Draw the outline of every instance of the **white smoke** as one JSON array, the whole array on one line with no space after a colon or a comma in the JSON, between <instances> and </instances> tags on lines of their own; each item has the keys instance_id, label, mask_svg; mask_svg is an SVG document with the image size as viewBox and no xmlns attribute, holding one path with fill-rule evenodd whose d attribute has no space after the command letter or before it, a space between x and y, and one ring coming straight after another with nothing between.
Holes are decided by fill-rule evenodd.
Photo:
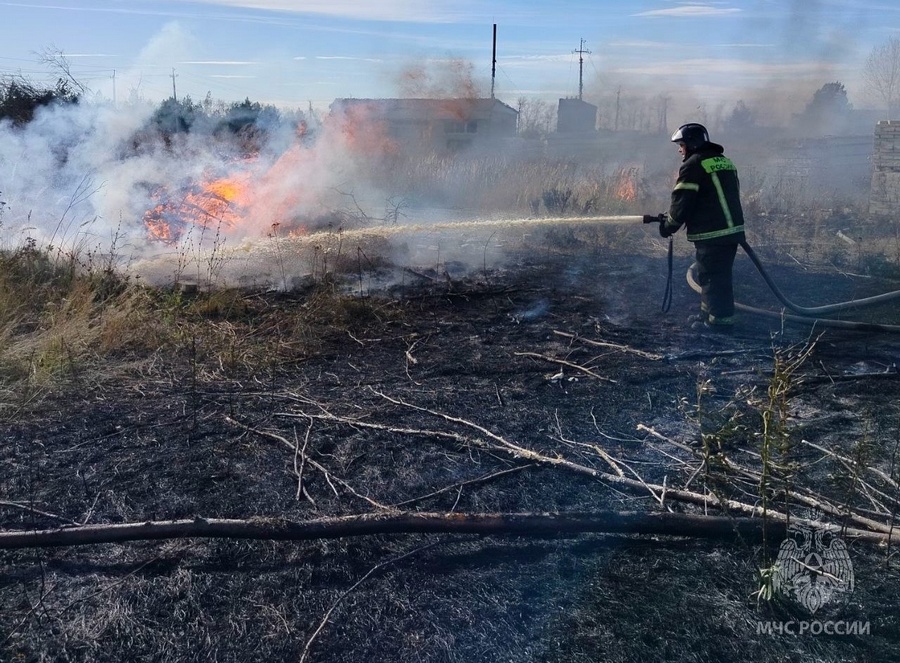
<instances>
[{"instance_id":1,"label":"white smoke","mask_svg":"<svg viewBox=\"0 0 900 663\"><path fill-rule=\"evenodd\" d=\"M40 242L60 245L76 243L88 233L103 235L114 228L118 218L127 220L133 217L135 201L131 190L141 175L134 160L119 160L120 147L149 116L150 108L133 108L126 114L101 106L73 106L40 108L33 121L20 128L7 121L0 123L0 190L6 205L2 224L8 238L19 239L30 237ZM145 170L153 168L147 163Z\"/></svg>"},{"instance_id":2,"label":"white smoke","mask_svg":"<svg viewBox=\"0 0 900 663\"><path fill-rule=\"evenodd\" d=\"M318 216L334 206L347 205L348 192L354 193L354 204L365 204L366 196L359 191L361 178L341 127L324 124L315 141L304 141L292 123L270 128L267 142L253 159L238 158L227 139L218 139L208 134L179 133L168 135L146 129L156 107L146 104L81 103L40 108L32 122L18 127L7 121L0 123L0 199L5 203L0 221L5 244L10 247L30 238L43 247L108 251L114 241L138 254L160 250L160 245L149 240L144 215L159 202L159 190L176 194L186 184L233 177L246 184L240 223L216 229L226 239L265 237L277 225Z\"/></svg>"}]
</instances>

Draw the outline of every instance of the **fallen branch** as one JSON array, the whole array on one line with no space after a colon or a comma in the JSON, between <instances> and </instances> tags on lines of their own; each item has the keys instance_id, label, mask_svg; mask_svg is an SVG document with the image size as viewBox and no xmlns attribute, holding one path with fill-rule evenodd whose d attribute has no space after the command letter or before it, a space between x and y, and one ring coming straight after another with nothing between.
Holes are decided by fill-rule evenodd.
<instances>
[{"instance_id":1,"label":"fallen branch","mask_svg":"<svg viewBox=\"0 0 900 663\"><path fill-rule=\"evenodd\" d=\"M482 426L473 422L416 405L394 398L370 388L377 395L392 403L403 406L472 428L498 444L493 444L473 439L473 444L506 452L514 456L561 468L633 490L648 490L657 501L661 501L660 494L672 500L699 505L705 508L718 508L726 513L740 513L746 516L768 518L782 522L790 520L788 514L733 499L724 498L712 492L700 493L683 489L674 489L667 486L645 482L642 478L632 479L618 473L612 474L559 457L550 457L512 443ZM873 536L893 536L893 525L882 523L827 504L819 504L816 500L794 493L795 498L843 519L851 518L855 522L871 529ZM662 439L669 439L640 424L639 429L650 432Z\"/></svg>"},{"instance_id":2,"label":"fallen branch","mask_svg":"<svg viewBox=\"0 0 900 663\"><path fill-rule=\"evenodd\" d=\"M112 524L30 531L0 531L0 549L11 549L102 544L144 540L164 540L188 538L217 538L294 541L343 538L374 535L435 533L510 536L556 536L562 534L601 533L731 539L738 536L747 541L762 541L764 528L768 537L785 533L786 525L784 521L672 513L604 512L579 513L483 513L477 514L410 512L375 513L325 518L297 522L279 518L223 519L203 519ZM874 543L900 540L900 535L841 528L828 523L792 518L791 523L834 532L845 538Z\"/></svg>"},{"instance_id":3,"label":"fallen branch","mask_svg":"<svg viewBox=\"0 0 900 663\"><path fill-rule=\"evenodd\" d=\"M647 490L661 494L665 493L667 498L677 501L699 505L705 508L718 508L727 513L732 512L758 517L768 517L774 520L787 522L789 516L776 511L730 499L723 498L712 493L703 494L683 489L676 489L598 470L594 468L559 457L550 457L512 443L482 426L468 420L418 406L387 395L370 388L377 395L392 403L400 405L469 427L480 432L496 444L474 438L469 442L480 447L504 452L516 458L520 458L563 469L635 491L643 492ZM286 416L300 417L305 415L295 414Z\"/></svg>"},{"instance_id":4,"label":"fallen branch","mask_svg":"<svg viewBox=\"0 0 900 663\"><path fill-rule=\"evenodd\" d=\"M304 647L298 663L304 663L307 659L312 644L322 631L330 619L331 615L341 602L372 575L380 569L400 561L434 546L438 545L438 541L414 549L391 559L386 560L374 566L355 583L338 597L338 598L326 612L317 628L307 641Z\"/></svg>"},{"instance_id":5,"label":"fallen branch","mask_svg":"<svg viewBox=\"0 0 900 663\"><path fill-rule=\"evenodd\" d=\"M820 445L816 444L802 438L800 443L816 449L838 460L852 471L852 466L854 462L850 459L840 455ZM900 484L888 474L872 466L866 465L864 469L874 474L883 480L896 490L900 490Z\"/></svg>"},{"instance_id":6,"label":"fallen branch","mask_svg":"<svg viewBox=\"0 0 900 663\"><path fill-rule=\"evenodd\" d=\"M72 525L81 525L82 523L66 517L38 509L23 503L6 501L0 501L0 507L9 507L19 509L29 513L45 517Z\"/></svg>"},{"instance_id":7,"label":"fallen branch","mask_svg":"<svg viewBox=\"0 0 900 663\"><path fill-rule=\"evenodd\" d=\"M527 464L491 473L470 480L459 482L431 492L427 494L412 498L399 502L393 504L392 507L398 507L405 506L437 496L455 489L461 489L466 486L481 484L485 483L493 479L536 466L533 464Z\"/></svg>"},{"instance_id":8,"label":"fallen branch","mask_svg":"<svg viewBox=\"0 0 900 663\"><path fill-rule=\"evenodd\" d=\"M562 365L582 372L600 380L615 384L616 380L602 376L587 368L574 363L558 359L537 353L531 352L515 352L514 356L524 356L538 358L548 362Z\"/></svg>"},{"instance_id":9,"label":"fallen branch","mask_svg":"<svg viewBox=\"0 0 900 663\"><path fill-rule=\"evenodd\" d=\"M833 504L824 496L804 487L795 487L787 492L786 497L800 503L807 507L815 509L839 519L851 522L858 526L885 533L891 533L893 529L892 524L878 521L852 510L845 506L837 506ZM743 466L721 455L717 460L725 467L759 482L762 477L758 471ZM648 433L677 447L690 452L699 457L699 453L687 446L659 433L654 429L643 424L638 424L637 429ZM800 441L817 449L843 462L848 463L853 462L817 445L804 440ZM867 489L871 487L864 482L860 481L860 485ZM888 499L896 499L883 493L876 491ZM883 472L878 475L892 482Z\"/></svg>"},{"instance_id":10,"label":"fallen branch","mask_svg":"<svg viewBox=\"0 0 900 663\"><path fill-rule=\"evenodd\" d=\"M381 509L387 509L390 508L358 492L349 484L330 473L327 468L305 455L299 448L297 444L291 442L286 438L280 435L274 433L253 428L234 419L226 416L225 420L229 423L260 436L275 440L282 443L293 451L296 459L298 454L308 464L323 473L326 480L335 492L337 494L331 482L333 480L338 483L355 496L367 502L376 508Z\"/></svg>"},{"instance_id":11,"label":"fallen branch","mask_svg":"<svg viewBox=\"0 0 900 663\"><path fill-rule=\"evenodd\" d=\"M617 344L609 342L605 342L592 340L570 333L554 330L554 334L594 346L608 348L621 351L652 360L662 360L664 356L656 353L652 353L636 349L626 345Z\"/></svg>"},{"instance_id":12,"label":"fallen branch","mask_svg":"<svg viewBox=\"0 0 900 663\"><path fill-rule=\"evenodd\" d=\"M310 418L305 436L302 451L300 448L296 433L296 428L294 431L294 439L295 449L293 465L295 474L297 477L297 487L295 499L299 500L302 493L315 509L316 503L303 484L303 474L307 459L306 451L312 429L313 420ZM298 465L298 458L300 461Z\"/></svg>"}]
</instances>

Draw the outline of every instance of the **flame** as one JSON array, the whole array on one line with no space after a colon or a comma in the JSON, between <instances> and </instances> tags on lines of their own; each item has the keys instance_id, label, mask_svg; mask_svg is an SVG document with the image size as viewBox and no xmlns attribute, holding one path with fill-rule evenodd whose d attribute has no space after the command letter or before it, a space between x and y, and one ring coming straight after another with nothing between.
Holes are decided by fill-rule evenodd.
<instances>
[{"instance_id":1,"label":"flame","mask_svg":"<svg viewBox=\"0 0 900 663\"><path fill-rule=\"evenodd\" d=\"M634 167L620 169L615 177L612 189L613 196L620 200L632 202L637 200L639 184L638 168Z\"/></svg>"},{"instance_id":2,"label":"flame","mask_svg":"<svg viewBox=\"0 0 900 663\"><path fill-rule=\"evenodd\" d=\"M311 148L308 126L302 121L296 128L295 142L271 164L264 164L259 153L244 157L237 162L218 166L199 180L160 185L150 192L152 206L143 214L143 222L149 239L175 245L191 228L212 229L231 235L277 233L300 235L325 224L341 225L340 214L328 216L329 203L325 195L341 195L340 205L346 203L338 188L325 186L341 168L333 168L336 158ZM335 155L360 159L377 158L397 152L396 142L389 137L386 122L371 119L370 103L350 104L341 112L332 113L322 125L322 132L338 139Z\"/></svg>"},{"instance_id":3,"label":"flame","mask_svg":"<svg viewBox=\"0 0 900 663\"><path fill-rule=\"evenodd\" d=\"M230 176L184 185L174 192L165 187L158 187L150 195L159 201L153 208L145 212L143 219L149 238L166 243L175 243L193 226L202 228L231 229L240 223L249 200L250 189L246 176Z\"/></svg>"}]
</instances>

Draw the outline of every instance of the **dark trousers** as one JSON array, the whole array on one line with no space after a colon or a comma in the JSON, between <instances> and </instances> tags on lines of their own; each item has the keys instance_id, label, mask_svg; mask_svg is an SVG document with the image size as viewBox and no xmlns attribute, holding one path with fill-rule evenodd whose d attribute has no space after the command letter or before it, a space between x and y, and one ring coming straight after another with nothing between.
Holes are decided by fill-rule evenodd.
<instances>
[{"instance_id":1,"label":"dark trousers","mask_svg":"<svg viewBox=\"0 0 900 663\"><path fill-rule=\"evenodd\" d=\"M697 242L695 246L698 282L701 287L701 312L707 315L710 324L733 325L734 309L733 284L732 271L738 244L710 244Z\"/></svg>"}]
</instances>

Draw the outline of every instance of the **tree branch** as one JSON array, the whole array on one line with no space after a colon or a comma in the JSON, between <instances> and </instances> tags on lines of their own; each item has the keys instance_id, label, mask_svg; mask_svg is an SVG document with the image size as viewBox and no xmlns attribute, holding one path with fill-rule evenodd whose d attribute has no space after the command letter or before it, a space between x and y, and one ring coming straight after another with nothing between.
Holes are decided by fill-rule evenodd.
<instances>
[{"instance_id":1,"label":"tree branch","mask_svg":"<svg viewBox=\"0 0 900 663\"><path fill-rule=\"evenodd\" d=\"M595 533L657 535L730 539L739 536L745 540L762 541L764 528L769 536L785 533L787 524L782 520L698 515L666 512L658 513L601 511L573 513L450 513L404 512L374 513L324 518L298 522L280 518L223 519L203 519L111 524L40 530L0 532L0 549L10 549L86 545L144 540L165 540L185 538L218 538L297 541L391 534L419 534L432 533L513 536L555 536L563 534ZM845 538L874 543L900 540L900 535L843 528L828 523L792 518L791 523L834 532Z\"/></svg>"}]
</instances>

